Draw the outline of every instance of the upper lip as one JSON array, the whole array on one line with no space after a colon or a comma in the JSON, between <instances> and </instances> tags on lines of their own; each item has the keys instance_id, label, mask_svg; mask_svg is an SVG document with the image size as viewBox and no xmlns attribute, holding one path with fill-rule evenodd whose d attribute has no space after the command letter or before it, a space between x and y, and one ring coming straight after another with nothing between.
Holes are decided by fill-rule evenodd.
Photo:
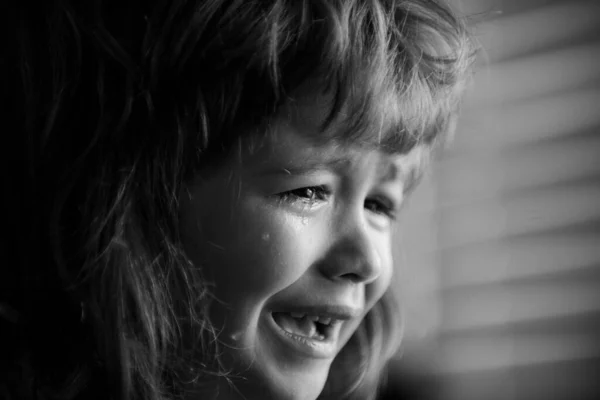
<instances>
[{"instance_id":1,"label":"upper lip","mask_svg":"<svg viewBox=\"0 0 600 400\"><path fill-rule=\"evenodd\" d=\"M327 305L297 305L282 307L274 310L271 312L302 313L307 315L331 318L331 319L344 321L358 318L362 312L362 308L339 304L331 304Z\"/></svg>"}]
</instances>

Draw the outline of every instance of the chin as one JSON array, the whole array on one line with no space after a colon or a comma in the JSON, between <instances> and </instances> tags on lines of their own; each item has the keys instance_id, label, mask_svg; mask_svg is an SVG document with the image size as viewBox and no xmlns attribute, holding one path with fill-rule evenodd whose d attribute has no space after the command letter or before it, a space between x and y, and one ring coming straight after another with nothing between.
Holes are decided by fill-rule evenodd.
<instances>
[{"instance_id":1,"label":"chin","mask_svg":"<svg viewBox=\"0 0 600 400\"><path fill-rule=\"evenodd\" d=\"M291 382L287 381L277 385L272 386L268 388L264 388L262 392L258 392L256 397L246 397L250 400L251 399L288 400L316 400L321 393L325 385L324 381L319 380L318 382L300 380ZM270 393L267 397L266 393Z\"/></svg>"},{"instance_id":2,"label":"chin","mask_svg":"<svg viewBox=\"0 0 600 400\"><path fill-rule=\"evenodd\" d=\"M317 376L293 377L287 379L277 392L273 398L273 399L298 400L315 400L321 393L325 385L327 374Z\"/></svg>"},{"instance_id":3,"label":"chin","mask_svg":"<svg viewBox=\"0 0 600 400\"><path fill-rule=\"evenodd\" d=\"M256 364L245 374L244 383L238 381L237 388L238 392L242 394L244 399L251 400L314 400L318 398L325 386L329 370L330 362L326 365L312 366L306 366L306 368L301 368L284 363L274 361L266 368L257 368Z\"/></svg>"}]
</instances>

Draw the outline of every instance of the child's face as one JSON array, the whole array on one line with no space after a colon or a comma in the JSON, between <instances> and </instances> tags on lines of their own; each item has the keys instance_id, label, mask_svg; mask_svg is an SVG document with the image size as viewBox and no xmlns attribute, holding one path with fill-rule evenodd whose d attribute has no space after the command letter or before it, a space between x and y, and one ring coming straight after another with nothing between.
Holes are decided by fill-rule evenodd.
<instances>
[{"instance_id":1,"label":"child's face","mask_svg":"<svg viewBox=\"0 0 600 400\"><path fill-rule=\"evenodd\" d=\"M381 297L389 286L392 273L391 242L393 216L403 200L403 187L410 171L414 154L402 156L385 154L374 149L337 145L332 142L319 143L309 138L317 131L316 121L310 115L306 118L281 119L275 126L275 133L255 152L243 151L239 159L231 160L207 177L198 177L181 196L181 227L185 250L196 265L201 266L207 280L214 282L213 292L216 298L211 310L211 317L218 330L220 341L225 343L223 361L237 374L249 379L237 388L248 398L267 398L288 399L315 399L323 388L333 359L355 331L364 316ZM308 106L299 114L313 112Z\"/></svg>"}]
</instances>

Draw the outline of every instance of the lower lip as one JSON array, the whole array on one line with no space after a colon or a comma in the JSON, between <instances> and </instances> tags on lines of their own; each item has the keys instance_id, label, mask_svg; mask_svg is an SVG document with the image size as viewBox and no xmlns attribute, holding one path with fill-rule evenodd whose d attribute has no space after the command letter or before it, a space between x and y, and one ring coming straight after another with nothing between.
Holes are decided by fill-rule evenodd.
<instances>
[{"instance_id":1,"label":"lower lip","mask_svg":"<svg viewBox=\"0 0 600 400\"><path fill-rule=\"evenodd\" d=\"M273 318L271 312L268 315L269 324L279 340L286 346L307 357L318 359L331 359L335 357L337 348L337 338L339 330L339 327L335 327L330 331L330 336L323 340L312 339L307 337L299 336L286 331L277 324Z\"/></svg>"}]
</instances>

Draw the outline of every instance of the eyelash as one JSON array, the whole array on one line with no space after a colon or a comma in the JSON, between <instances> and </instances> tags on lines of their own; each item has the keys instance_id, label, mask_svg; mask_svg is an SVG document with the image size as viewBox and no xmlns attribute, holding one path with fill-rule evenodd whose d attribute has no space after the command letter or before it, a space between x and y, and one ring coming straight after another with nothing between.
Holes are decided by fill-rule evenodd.
<instances>
[{"instance_id":1,"label":"eyelash","mask_svg":"<svg viewBox=\"0 0 600 400\"><path fill-rule=\"evenodd\" d=\"M397 211L395 206L392 201L378 197L373 198L365 200L365 208L372 212L386 217L393 221L397 219ZM373 204L376 207L372 207Z\"/></svg>"},{"instance_id":2,"label":"eyelash","mask_svg":"<svg viewBox=\"0 0 600 400\"><path fill-rule=\"evenodd\" d=\"M313 205L314 203L327 200L331 194L330 190L321 184L320 186L309 186L296 189L281 193L277 195L280 201L282 201L294 203L301 200L304 204ZM367 198L364 205L367 210L379 215L383 215L391 220L396 220L397 216L397 211L392 201L379 197Z\"/></svg>"},{"instance_id":3,"label":"eyelash","mask_svg":"<svg viewBox=\"0 0 600 400\"><path fill-rule=\"evenodd\" d=\"M322 185L320 186L314 186L304 187L296 189L281 193L277 195L279 200L293 203L297 201L301 201L307 204L311 205L318 201L325 201L329 197L330 193L329 189Z\"/></svg>"}]
</instances>

